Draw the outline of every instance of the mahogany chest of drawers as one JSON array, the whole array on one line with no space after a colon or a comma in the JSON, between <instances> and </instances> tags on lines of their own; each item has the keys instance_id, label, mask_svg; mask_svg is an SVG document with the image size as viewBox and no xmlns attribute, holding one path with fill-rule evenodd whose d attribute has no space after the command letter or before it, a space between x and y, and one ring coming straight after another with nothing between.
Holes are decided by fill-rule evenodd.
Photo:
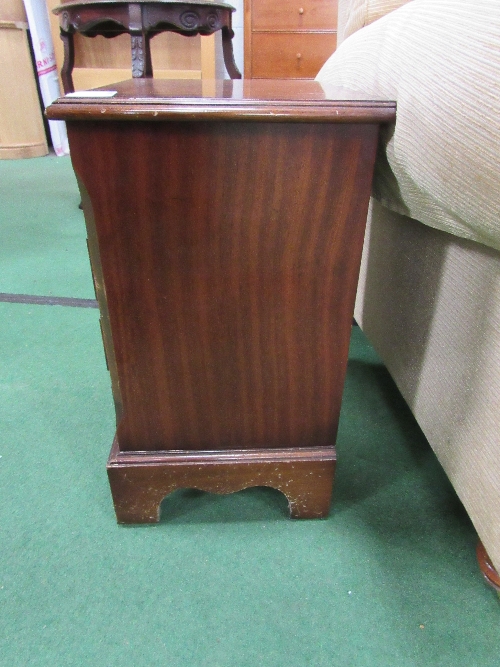
<instances>
[{"instance_id":1,"label":"mahogany chest of drawers","mask_svg":"<svg viewBox=\"0 0 500 667\"><path fill-rule=\"evenodd\" d=\"M158 522L161 500L176 488L192 488L227 494L250 486L271 486L287 496L291 517L320 518L328 514L336 459L335 446L365 224L380 124L394 121L395 103L346 97L345 91L325 91L318 82L271 80L180 81L135 79L93 93L110 98L64 97L47 109L48 118L67 121L72 161L79 182L105 345L116 408L117 431L107 468L117 517L120 523Z\"/></svg>"}]
</instances>

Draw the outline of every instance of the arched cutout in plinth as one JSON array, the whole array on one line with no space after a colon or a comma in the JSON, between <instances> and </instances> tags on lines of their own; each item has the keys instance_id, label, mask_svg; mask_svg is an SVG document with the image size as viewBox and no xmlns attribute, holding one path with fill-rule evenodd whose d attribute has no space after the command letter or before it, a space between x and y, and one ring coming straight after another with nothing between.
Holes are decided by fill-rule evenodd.
<instances>
[{"instance_id":1,"label":"arched cutout in plinth","mask_svg":"<svg viewBox=\"0 0 500 667\"><path fill-rule=\"evenodd\" d=\"M167 523L174 522L181 523L228 523L244 521L274 521L285 520L289 518L289 505L288 500L284 494L278 490L271 487L259 486L246 488L231 494L220 494L207 492L199 489L189 488L178 489L165 497L160 504L160 523Z\"/></svg>"}]
</instances>

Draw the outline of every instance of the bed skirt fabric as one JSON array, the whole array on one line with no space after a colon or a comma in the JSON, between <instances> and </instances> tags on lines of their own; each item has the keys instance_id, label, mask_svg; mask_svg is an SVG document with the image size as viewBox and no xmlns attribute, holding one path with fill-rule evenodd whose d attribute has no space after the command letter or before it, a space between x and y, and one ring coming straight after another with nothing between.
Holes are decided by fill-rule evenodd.
<instances>
[{"instance_id":1,"label":"bed skirt fabric","mask_svg":"<svg viewBox=\"0 0 500 667\"><path fill-rule=\"evenodd\" d=\"M464 505L496 568L500 569L500 252L428 227L389 210L372 200L365 241L355 313L356 319L384 362L427 438Z\"/></svg>"},{"instance_id":2,"label":"bed skirt fabric","mask_svg":"<svg viewBox=\"0 0 500 667\"><path fill-rule=\"evenodd\" d=\"M460 497L498 572L500 568L500 99L500 3L496 0L413 0L379 18L397 0L339 0L339 32L345 39L317 76L323 87L340 86L398 102L396 123L382 137L376 168L355 312L356 319L386 365Z\"/></svg>"}]
</instances>

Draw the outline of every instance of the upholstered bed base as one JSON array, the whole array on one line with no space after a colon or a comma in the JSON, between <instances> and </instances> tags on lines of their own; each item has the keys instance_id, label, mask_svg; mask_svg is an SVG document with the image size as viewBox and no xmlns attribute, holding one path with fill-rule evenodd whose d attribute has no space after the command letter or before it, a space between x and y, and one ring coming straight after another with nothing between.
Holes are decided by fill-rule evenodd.
<instances>
[{"instance_id":1,"label":"upholstered bed base","mask_svg":"<svg viewBox=\"0 0 500 667\"><path fill-rule=\"evenodd\" d=\"M386 365L455 488L475 526L496 568L500 572L500 458L499 454L500 376L500 253L493 249L428 227L414 220L390 211L372 200L365 243L355 314L358 322Z\"/></svg>"}]
</instances>

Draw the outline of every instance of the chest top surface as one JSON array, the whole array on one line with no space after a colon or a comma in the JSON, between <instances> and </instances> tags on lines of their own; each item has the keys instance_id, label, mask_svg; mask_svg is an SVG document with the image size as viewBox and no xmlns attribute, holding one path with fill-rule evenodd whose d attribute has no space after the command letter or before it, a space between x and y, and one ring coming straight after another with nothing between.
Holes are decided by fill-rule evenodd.
<instances>
[{"instance_id":1,"label":"chest top surface","mask_svg":"<svg viewBox=\"0 0 500 667\"><path fill-rule=\"evenodd\" d=\"M90 91L86 91L64 96L52 104L47 110L48 119L75 120L199 120L221 120L281 122L348 122L389 123L395 120L396 102L380 99L371 99L361 92L340 88L328 88L314 81L274 80L187 80L132 79Z\"/></svg>"}]
</instances>

